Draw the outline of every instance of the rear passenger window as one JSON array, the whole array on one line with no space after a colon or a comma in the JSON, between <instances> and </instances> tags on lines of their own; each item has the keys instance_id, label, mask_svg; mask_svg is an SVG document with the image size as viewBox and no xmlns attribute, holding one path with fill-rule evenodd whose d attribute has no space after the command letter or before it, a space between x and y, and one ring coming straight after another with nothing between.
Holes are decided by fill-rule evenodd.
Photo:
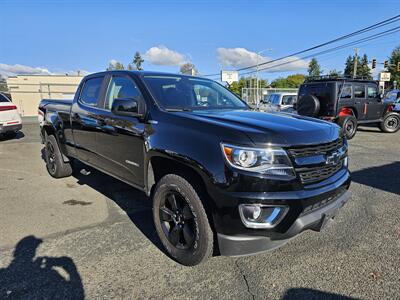
<instances>
[{"instance_id":1,"label":"rear passenger window","mask_svg":"<svg viewBox=\"0 0 400 300\"><path fill-rule=\"evenodd\" d=\"M102 84L103 80L103 77L95 77L97 78L92 78L87 80L84 84L79 100L84 104L90 106L96 106L98 101Z\"/></svg>"},{"instance_id":2,"label":"rear passenger window","mask_svg":"<svg viewBox=\"0 0 400 300\"><path fill-rule=\"evenodd\" d=\"M354 97L357 98L365 98L365 86L363 85L354 85Z\"/></svg>"},{"instance_id":3,"label":"rear passenger window","mask_svg":"<svg viewBox=\"0 0 400 300\"><path fill-rule=\"evenodd\" d=\"M367 88L367 92L368 98L377 98L378 96L378 92L377 87L373 86L368 86Z\"/></svg>"},{"instance_id":4,"label":"rear passenger window","mask_svg":"<svg viewBox=\"0 0 400 300\"><path fill-rule=\"evenodd\" d=\"M352 86L348 84L345 84L342 89L341 96L341 98L351 98L352 96Z\"/></svg>"}]
</instances>

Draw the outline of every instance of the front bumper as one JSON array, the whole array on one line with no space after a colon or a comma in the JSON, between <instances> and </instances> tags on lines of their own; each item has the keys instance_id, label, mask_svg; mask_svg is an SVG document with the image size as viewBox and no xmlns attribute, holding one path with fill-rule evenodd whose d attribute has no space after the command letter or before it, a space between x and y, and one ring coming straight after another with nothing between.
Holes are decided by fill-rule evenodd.
<instances>
[{"instance_id":1,"label":"front bumper","mask_svg":"<svg viewBox=\"0 0 400 300\"><path fill-rule=\"evenodd\" d=\"M22 123L18 123L20 124L6 125L0 125L0 134L4 133L9 132L17 131L22 129Z\"/></svg>"},{"instance_id":2,"label":"front bumper","mask_svg":"<svg viewBox=\"0 0 400 300\"><path fill-rule=\"evenodd\" d=\"M277 238L262 236L231 236L218 233L218 242L221 255L232 256L236 256L249 255L275 249L285 244L292 238L296 236L305 230L311 229L309 230L319 231L331 220L334 218L337 212L350 198L350 192L346 191L336 199L336 200L325 206L319 209L312 211L297 218L287 231Z\"/></svg>"}]
</instances>

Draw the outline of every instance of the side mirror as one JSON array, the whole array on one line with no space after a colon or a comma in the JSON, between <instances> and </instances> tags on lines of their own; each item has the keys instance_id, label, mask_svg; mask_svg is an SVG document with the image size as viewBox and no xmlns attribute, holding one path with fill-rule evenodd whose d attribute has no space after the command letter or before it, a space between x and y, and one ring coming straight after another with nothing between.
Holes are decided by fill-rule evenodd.
<instances>
[{"instance_id":1,"label":"side mirror","mask_svg":"<svg viewBox=\"0 0 400 300\"><path fill-rule=\"evenodd\" d=\"M145 104L142 98L118 98L114 100L112 106L112 111L115 115L126 116L141 118L143 118L145 114Z\"/></svg>"},{"instance_id":2,"label":"side mirror","mask_svg":"<svg viewBox=\"0 0 400 300\"><path fill-rule=\"evenodd\" d=\"M294 110L298 109L297 108L297 102L294 102L293 105L292 105Z\"/></svg>"}]
</instances>

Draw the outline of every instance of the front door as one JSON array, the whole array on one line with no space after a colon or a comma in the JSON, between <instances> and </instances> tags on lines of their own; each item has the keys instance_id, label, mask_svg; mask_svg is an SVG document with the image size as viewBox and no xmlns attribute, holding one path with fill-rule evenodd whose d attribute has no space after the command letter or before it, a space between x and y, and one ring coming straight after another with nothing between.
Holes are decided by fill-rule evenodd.
<instances>
[{"instance_id":1,"label":"front door","mask_svg":"<svg viewBox=\"0 0 400 300\"><path fill-rule=\"evenodd\" d=\"M367 85L367 97L368 101L367 118L369 120L376 120L381 118L383 113L384 106L382 102L382 99L379 97L378 88L376 85L370 84L371 85Z\"/></svg>"},{"instance_id":2,"label":"front door","mask_svg":"<svg viewBox=\"0 0 400 300\"><path fill-rule=\"evenodd\" d=\"M114 99L129 99L143 97L136 83L133 78L126 74L124 75L112 75L109 79L107 91L105 95L102 112L97 115L97 120L100 124L100 129L96 135L96 153L101 168L120 178L121 179L139 186L144 186L144 133L145 125L143 121L138 118L125 116L116 116L111 110Z\"/></svg>"}]
</instances>

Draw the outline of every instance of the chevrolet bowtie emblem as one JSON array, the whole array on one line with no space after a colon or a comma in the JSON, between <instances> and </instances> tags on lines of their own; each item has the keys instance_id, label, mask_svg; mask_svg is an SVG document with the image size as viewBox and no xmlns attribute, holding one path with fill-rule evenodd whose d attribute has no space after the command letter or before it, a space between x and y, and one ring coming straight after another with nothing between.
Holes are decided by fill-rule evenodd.
<instances>
[{"instance_id":1,"label":"chevrolet bowtie emblem","mask_svg":"<svg viewBox=\"0 0 400 300\"><path fill-rule=\"evenodd\" d=\"M336 151L330 154L326 157L326 164L329 165L335 165L339 163L341 155L340 156L339 152Z\"/></svg>"}]
</instances>

